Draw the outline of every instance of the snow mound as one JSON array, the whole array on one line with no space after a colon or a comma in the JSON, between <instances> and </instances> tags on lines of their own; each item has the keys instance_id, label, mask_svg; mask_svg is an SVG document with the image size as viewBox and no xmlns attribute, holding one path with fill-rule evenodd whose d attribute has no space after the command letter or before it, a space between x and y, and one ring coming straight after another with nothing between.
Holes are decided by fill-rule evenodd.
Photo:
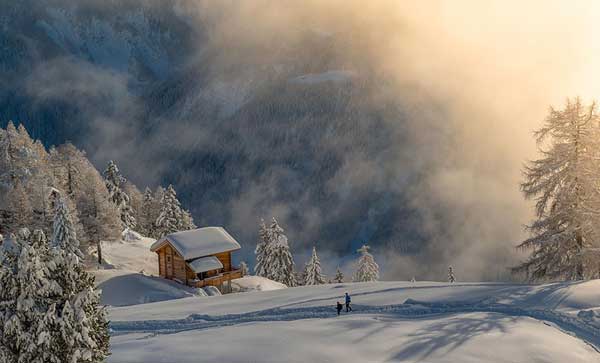
<instances>
[{"instance_id":1,"label":"snow mound","mask_svg":"<svg viewBox=\"0 0 600 363\"><path fill-rule=\"evenodd\" d=\"M142 240L142 236L139 233L132 230L128 228L126 228L121 234L123 242L124 241L130 242Z\"/></svg>"},{"instance_id":2,"label":"snow mound","mask_svg":"<svg viewBox=\"0 0 600 363\"><path fill-rule=\"evenodd\" d=\"M202 288L205 293L209 296L220 296L222 295L220 291L216 287L212 286L206 286Z\"/></svg>"},{"instance_id":3,"label":"snow mound","mask_svg":"<svg viewBox=\"0 0 600 363\"><path fill-rule=\"evenodd\" d=\"M101 303L105 305L116 306L125 306L155 302L198 296L195 290L179 284L175 282L157 277L148 276L138 273L134 273L112 269L113 270L103 270L91 271L96 278L98 288L102 291L101 296Z\"/></svg>"},{"instance_id":4,"label":"snow mound","mask_svg":"<svg viewBox=\"0 0 600 363\"><path fill-rule=\"evenodd\" d=\"M233 292L265 291L269 291L283 289L287 288L287 286L283 284L263 277L257 276L245 276L245 277L233 280L231 282Z\"/></svg>"}]
</instances>

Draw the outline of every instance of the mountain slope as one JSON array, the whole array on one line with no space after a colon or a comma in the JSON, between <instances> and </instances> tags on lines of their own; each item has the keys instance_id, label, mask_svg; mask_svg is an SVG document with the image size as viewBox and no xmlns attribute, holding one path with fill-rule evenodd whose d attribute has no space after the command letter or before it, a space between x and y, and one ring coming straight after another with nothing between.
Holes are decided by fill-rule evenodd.
<instances>
[{"instance_id":1,"label":"mountain slope","mask_svg":"<svg viewBox=\"0 0 600 363\"><path fill-rule=\"evenodd\" d=\"M389 282L385 283L335 284L312 287L301 287L261 293L235 294L206 299L190 298L144 305L111 309L113 361L142 362L165 362L175 359L184 362L196 359L238 361L331 361L336 362L349 361L456 362L574 361L600 362L597 321L583 317L593 309L598 309L600 301L588 294L597 288L598 282L569 283L534 286L482 283L462 284ZM352 295L353 311L337 317L334 309L335 301L342 299L346 290ZM200 341L207 344L189 344Z\"/></svg>"}]
</instances>

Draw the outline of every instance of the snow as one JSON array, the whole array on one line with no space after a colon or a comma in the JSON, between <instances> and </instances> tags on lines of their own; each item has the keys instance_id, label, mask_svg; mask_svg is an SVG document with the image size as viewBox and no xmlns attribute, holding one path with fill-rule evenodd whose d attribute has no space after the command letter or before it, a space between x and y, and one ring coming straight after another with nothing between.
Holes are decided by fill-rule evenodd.
<instances>
[{"instance_id":1,"label":"snow","mask_svg":"<svg viewBox=\"0 0 600 363\"><path fill-rule=\"evenodd\" d=\"M212 286L206 286L202 288L205 293L209 296L219 296L223 295L221 293L216 287Z\"/></svg>"},{"instance_id":2,"label":"snow","mask_svg":"<svg viewBox=\"0 0 600 363\"><path fill-rule=\"evenodd\" d=\"M454 362L600 362L600 280L539 285L492 283L389 282L340 283L292 288L258 276L248 276L231 281L235 293L219 296L211 289L193 289L149 274L156 273L156 254L148 250L153 240L144 238L135 242L103 244L103 252L109 269L93 271L102 290L102 303L108 304L111 323L111 362L196 362L200 356L203 361L245 362L250 361L314 361L345 362L351 361ZM337 316L334 307L336 301L343 301L344 292L350 292L354 311Z\"/></svg>"},{"instance_id":3,"label":"snow","mask_svg":"<svg viewBox=\"0 0 600 363\"><path fill-rule=\"evenodd\" d=\"M580 313L582 308L600 308L600 279L588 282L530 285L490 283L382 282L329 284L205 298L188 298L147 304L142 308L133 306L110 309L112 336L112 355L108 362L193 362L200 356L206 361L290 361L294 362L315 361L345 362L349 361L456 362L600 362L600 331L596 313ZM345 291L352 296L354 312L337 317L334 308L335 301L342 301ZM249 276L231 283L249 284L257 277Z\"/></svg>"},{"instance_id":4,"label":"snow","mask_svg":"<svg viewBox=\"0 0 600 363\"><path fill-rule=\"evenodd\" d=\"M146 274L158 276L158 257L156 253L150 251L150 247L155 240L150 238L142 238L141 240L129 242L102 242L102 254L106 267L138 273L142 272Z\"/></svg>"},{"instance_id":5,"label":"snow","mask_svg":"<svg viewBox=\"0 0 600 363\"><path fill-rule=\"evenodd\" d=\"M182 256L186 260L207 256L222 252L237 250L241 248L238 242L227 232L221 227L207 227L186 231L178 232L170 234L154 243L150 249L154 251L163 245L168 240L172 245Z\"/></svg>"},{"instance_id":6,"label":"snow","mask_svg":"<svg viewBox=\"0 0 600 363\"><path fill-rule=\"evenodd\" d=\"M224 267L222 263L214 256L209 256L207 257L199 258L189 263L188 264L195 273L199 273L213 270L220 269Z\"/></svg>"},{"instance_id":7,"label":"snow","mask_svg":"<svg viewBox=\"0 0 600 363\"><path fill-rule=\"evenodd\" d=\"M287 322L253 323L215 329L197 330L151 337L144 334L135 334L115 337L112 341L112 354L108 362L197 362L200 355L205 362L225 361L230 362L381 362L388 361L423 362L598 362L598 354L583 342L530 318L521 317L517 318L489 313L472 313L419 319L399 319L391 315L372 316L352 315L334 319L310 319Z\"/></svg>"},{"instance_id":8,"label":"snow","mask_svg":"<svg viewBox=\"0 0 600 363\"><path fill-rule=\"evenodd\" d=\"M134 231L129 228L125 228L121 234L123 242L124 241L130 242L134 241L138 241L142 239L142 237L139 233Z\"/></svg>"},{"instance_id":9,"label":"snow","mask_svg":"<svg viewBox=\"0 0 600 363\"><path fill-rule=\"evenodd\" d=\"M326 82L332 82L337 83L342 82L346 82L350 80L356 76L355 72L346 70L332 70L321 73L313 74L309 74L303 75L290 79L290 83L303 84L316 84Z\"/></svg>"},{"instance_id":10,"label":"snow","mask_svg":"<svg viewBox=\"0 0 600 363\"><path fill-rule=\"evenodd\" d=\"M232 288L234 292L266 291L278 290L287 288L287 286L281 283L259 276L246 276L242 278L236 279L231 281Z\"/></svg>"},{"instance_id":11,"label":"snow","mask_svg":"<svg viewBox=\"0 0 600 363\"><path fill-rule=\"evenodd\" d=\"M93 269L89 272L95 276L97 286L102 290L101 297L101 304L116 306L122 306L199 296L198 290L158 277L158 263L156 253L150 251L150 247L155 240L148 238L142 238L141 240L130 242L103 242L102 247L103 258L105 262L102 269Z\"/></svg>"},{"instance_id":12,"label":"snow","mask_svg":"<svg viewBox=\"0 0 600 363\"><path fill-rule=\"evenodd\" d=\"M102 291L101 296L101 302L104 305L119 306L124 306L148 303L197 296L196 289L185 286L173 281L154 276L148 276L138 273L112 269L114 270L105 270L91 271L95 277L98 288Z\"/></svg>"}]
</instances>

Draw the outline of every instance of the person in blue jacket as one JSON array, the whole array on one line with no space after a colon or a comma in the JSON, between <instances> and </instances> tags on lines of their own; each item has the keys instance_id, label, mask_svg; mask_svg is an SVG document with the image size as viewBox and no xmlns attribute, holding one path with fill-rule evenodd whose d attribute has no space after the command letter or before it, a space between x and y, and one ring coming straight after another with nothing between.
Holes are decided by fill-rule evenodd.
<instances>
[{"instance_id":1,"label":"person in blue jacket","mask_svg":"<svg viewBox=\"0 0 600 363\"><path fill-rule=\"evenodd\" d=\"M351 300L350 296L347 291L345 294L345 300L346 312L352 311L352 307L350 306Z\"/></svg>"}]
</instances>

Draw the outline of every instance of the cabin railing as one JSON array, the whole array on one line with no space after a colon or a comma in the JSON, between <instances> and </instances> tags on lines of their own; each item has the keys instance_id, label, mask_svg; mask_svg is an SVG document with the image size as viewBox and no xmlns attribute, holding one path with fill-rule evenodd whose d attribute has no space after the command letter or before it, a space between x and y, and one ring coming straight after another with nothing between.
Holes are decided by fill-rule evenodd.
<instances>
[{"instance_id":1,"label":"cabin railing","mask_svg":"<svg viewBox=\"0 0 600 363\"><path fill-rule=\"evenodd\" d=\"M230 271L221 272L220 274L206 278L202 280L193 281L192 286L198 288L209 286L219 286L226 282L230 280L239 278L243 277L242 274L242 270L238 268L239 269L234 269Z\"/></svg>"}]
</instances>

